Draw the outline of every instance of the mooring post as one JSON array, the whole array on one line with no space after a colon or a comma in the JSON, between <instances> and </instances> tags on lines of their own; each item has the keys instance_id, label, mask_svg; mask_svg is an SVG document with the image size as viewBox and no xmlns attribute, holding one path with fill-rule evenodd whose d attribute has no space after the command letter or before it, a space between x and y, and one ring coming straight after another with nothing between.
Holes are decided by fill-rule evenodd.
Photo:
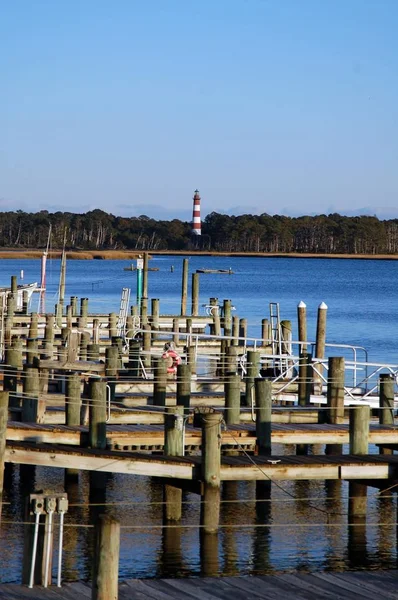
<instances>
[{"instance_id":1,"label":"mooring post","mask_svg":"<svg viewBox=\"0 0 398 600\"><path fill-rule=\"evenodd\" d=\"M21 400L16 396L17 392L18 374L23 369L22 350L22 341L18 337L13 337L12 341L12 345L5 349L5 367L3 385L4 391L10 392L9 403L10 408L14 407L19 408L21 404Z\"/></svg>"},{"instance_id":2,"label":"mooring post","mask_svg":"<svg viewBox=\"0 0 398 600\"><path fill-rule=\"evenodd\" d=\"M110 389L110 397L112 403L115 398L116 380L118 375L119 357L119 351L117 346L108 346L105 351L105 375L107 379L107 384Z\"/></svg>"},{"instance_id":3,"label":"mooring post","mask_svg":"<svg viewBox=\"0 0 398 600\"><path fill-rule=\"evenodd\" d=\"M154 361L154 369L153 367L154 375L153 398L153 405L158 406L166 406L166 399L167 377L167 365L165 359L161 358L155 358Z\"/></svg>"},{"instance_id":4,"label":"mooring post","mask_svg":"<svg viewBox=\"0 0 398 600\"><path fill-rule=\"evenodd\" d=\"M305 342L307 341L307 313L306 304L301 300L297 307L298 329L298 338L299 342L303 342L300 345L300 353L305 353L307 350L307 346Z\"/></svg>"},{"instance_id":5,"label":"mooring post","mask_svg":"<svg viewBox=\"0 0 398 600\"><path fill-rule=\"evenodd\" d=\"M368 454L369 429L370 417L370 406L351 406L349 417L349 450L350 454L359 455ZM349 485L349 515L353 517L361 516L365 516L367 511L367 485L350 480Z\"/></svg>"},{"instance_id":6,"label":"mooring post","mask_svg":"<svg viewBox=\"0 0 398 600\"><path fill-rule=\"evenodd\" d=\"M155 331L159 330L159 299L152 299L151 302L151 329Z\"/></svg>"},{"instance_id":7,"label":"mooring post","mask_svg":"<svg viewBox=\"0 0 398 600\"><path fill-rule=\"evenodd\" d=\"M232 301L229 299L224 299L223 304L223 317L222 321L224 336L229 337L232 335Z\"/></svg>"},{"instance_id":8,"label":"mooring post","mask_svg":"<svg viewBox=\"0 0 398 600\"><path fill-rule=\"evenodd\" d=\"M318 306L317 325L316 336L315 359L324 359L325 355L326 331L327 310L328 306L323 302ZM321 395L322 391L323 381L322 374L323 376L323 365L319 363L315 365L316 371L314 371L314 395Z\"/></svg>"},{"instance_id":9,"label":"mooring post","mask_svg":"<svg viewBox=\"0 0 398 600\"><path fill-rule=\"evenodd\" d=\"M394 386L395 384L393 375L387 373L379 375L379 399L380 397L379 406L379 419L380 425L394 425ZM382 446L380 446L379 453L385 455L393 454L393 450Z\"/></svg>"},{"instance_id":10,"label":"mooring post","mask_svg":"<svg viewBox=\"0 0 398 600\"><path fill-rule=\"evenodd\" d=\"M327 423L334 424L342 424L344 420L344 392L345 370L345 361L344 357L329 357L328 362L327 404L327 413L326 417Z\"/></svg>"},{"instance_id":11,"label":"mooring post","mask_svg":"<svg viewBox=\"0 0 398 600\"><path fill-rule=\"evenodd\" d=\"M260 355L258 351L249 350L247 353L246 369L245 386L246 389L245 394L245 398L246 406L251 406L254 395L254 384L255 378L259 377L259 371Z\"/></svg>"},{"instance_id":12,"label":"mooring post","mask_svg":"<svg viewBox=\"0 0 398 600\"><path fill-rule=\"evenodd\" d=\"M26 365L37 366L38 356L39 358L38 347L38 342L37 338L28 338L26 341L26 345L25 349L26 355Z\"/></svg>"},{"instance_id":13,"label":"mooring post","mask_svg":"<svg viewBox=\"0 0 398 600\"><path fill-rule=\"evenodd\" d=\"M66 306L66 328L72 329L73 321L73 308L70 304Z\"/></svg>"},{"instance_id":14,"label":"mooring post","mask_svg":"<svg viewBox=\"0 0 398 600\"><path fill-rule=\"evenodd\" d=\"M22 422L30 422L41 423L44 421L45 405L45 401L39 401L39 368L24 365L23 388L22 413Z\"/></svg>"},{"instance_id":15,"label":"mooring post","mask_svg":"<svg viewBox=\"0 0 398 600\"><path fill-rule=\"evenodd\" d=\"M192 294L191 311L191 315L194 316L198 316L199 312L199 273L193 273L192 276L192 288L191 292Z\"/></svg>"},{"instance_id":16,"label":"mooring post","mask_svg":"<svg viewBox=\"0 0 398 600\"><path fill-rule=\"evenodd\" d=\"M107 407L107 385L106 383L95 378L90 378L89 383L89 396L90 400L89 405L89 446L92 448L97 448L106 449L106 429Z\"/></svg>"},{"instance_id":17,"label":"mooring post","mask_svg":"<svg viewBox=\"0 0 398 600\"><path fill-rule=\"evenodd\" d=\"M200 523L204 533L217 533L219 526L220 500L220 473L221 455L220 451L221 447L221 427L222 415L218 413L206 413L201 415L202 427L202 461L201 466L202 470L203 488L201 507L201 516Z\"/></svg>"},{"instance_id":18,"label":"mooring post","mask_svg":"<svg viewBox=\"0 0 398 600\"><path fill-rule=\"evenodd\" d=\"M57 328L62 328L63 320L63 303L59 302L55 304L55 323Z\"/></svg>"},{"instance_id":19,"label":"mooring post","mask_svg":"<svg viewBox=\"0 0 398 600\"><path fill-rule=\"evenodd\" d=\"M310 403L310 399L312 384L312 354L305 352L301 352L299 359L299 369L298 392L298 402L299 406L305 406Z\"/></svg>"},{"instance_id":20,"label":"mooring post","mask_svg":"<svg viewBox=\"0 0 398 600\"><path fill-rule=\"evenodd\" d=\"M227 371L225 375L224 385L225 401L224 419L227 425L238 424L240 423L240 408L241 392L240 388L241 380L240 375L236 374L236 371Z\"/></svg>"},{"instance_id":21,"label":"mooring post","mask_svg":"<svg viewBox=\"0 0 398 600\"><path fill-rule=\"evenodd\" d=\"M130 377L138 377L140 372L140 352L141 348L140 341L135 339L129 339L129 351L128 369Z\"/></svg>"},{"instance_id":22,"label":"mooring post","mask_svg":"<svg viewBox=\"0 0 398 600\"><path fill-rule=\"evenodd\" d=\"M93 559L93 563L92 600L118 600L118 577L119 565L120 543L120 521L109 515L100 515L96 524L95 531L95 547Z\"/></svg>"},{"instance_id":23,"label":"mooring post","mask_svg":"<svg viewBox=\"0 0 398 600\"><path fill-rule=\"evenodd\" d=\"M27 315L28 315L29 296L27 290L25 290L23 291L22 310L22 314Z\"/></svg>"},{"instance_id":24,"label":"mooring post","mask_svg":"<svg viewBox=\"0 0 398 600\"><path fill-rule=\"evenodd\" d=\"M173 342L176 348L177 347L178 347L180 342L179 335L179 318L177 317L175 318L173 318L173 327L172 325L173 331Z\"/></svg>"},{"instance_id":25,"label":"mooring post","mask_svg":"<svg viewBox=\"0 0 398 600\"><path fill-rule=\"evenodd\" d=\"M220 336L221 334L221 322L220 315L218 310L215 310L213 314L213 325L212 325L215 337L216 336Z\"/></svg>"},{"instance_id":26,"label":"mooring post","mask_svg":"<svg viewBox=\"0 0 398 600\"><path fill-rule=\"evenodd\" d=\"M235 314L232 318L232 335L233 339L232 339L231 343L234 347L239 345L239 339L238 341L239 335L239 323L240 325L239 317Z\"/></svg>"},{"instance_id":27,"label":"mooring post","mask_svg":"<svg viewBox=\"0 0 398 600\"><path fill-rule=\"evenodd\" d=\"M93 344L99 344L100 342L100 322L98 318L94 318L96 319L93 319L92 340Z\"/></svg>"},{"instance_id":28,"label":"mooring post","mask_svg":"<svg viewBox=\"0 0 398 600\"><path fill-rule=\"evenodd\" d=\"M184 407L184 414L187 415L189 414L190 406L191 384L191 370L189 365L181 363L177 367L176 394L176 404Z\"/></svg>"},{"instance_id":29,"label":"mooring post","mask_svg":"<svg viewBox=\"0 0 398 600\"><path fill-rule=\"evenodd\" d=\"M282 353L290 355L291 353L292 329L291 320L282 320L280 323L280 327L282 339Z\"/></svg>"},{"instance_id":30,"label":"mooring post","mask_svg":"<svg viewBox=\"0 0 398 600\"><path fill-rule=\"evenodd\" d=\"M184 406L176 406L166 408L166 412L164 420L164 431L165 435L164 448L164 456L184 456ZM182 496L182 490L167 483L164 487L164 519L176 521L181 519L181 514L182 508L181 504Z\"/></svg>"},{"instance_id":31,"label":"mooring post","mask_svg":"<svg viewBox=\"0 0 398 600\"><path fill-rule=\"evenodd\" d=\"M225 350L224 361L224 370L223 368L224 373L228 374L237 372L237 346L226 346Z\"/></svg>"},{"instance_id":32,"label":"mooring post","mask_svg":"<svg viewBox=\"0 0 398 600\"><path fill-rule=\"evenodd\" d=\"M71 296L70 299L70 304L72 308L72 316L74 317L78 316L78 297L76 296Z\"/></svg>"},{"instance_id":33,"label":"mooring post","mask_svg":"<svg viewBox=\"0 0 398 600\"><path fill-rule=\"evenodd\" d=\"M33 339L37 339L38 337L38 313L36 312L32 312L31 314L29 332L29 338Z\"/></svg>"},{"instance_id":34,"label":"mooring post","mask_svg":"<svg viewBox=\"0 0 398 600\"><path fill-rule=\"evenodd\" d=\"M256 433L258 453L260 455L271 455L271 426L272 404L272 384L271 380L257 377L255 380L256 415Z\"/></svg>"},{"instance_id":35,"label":"mooring post","mask_svg":"<svg viewBox=\"0 0 398 600\"><path fill-rule=\"evenodd\" d=\"M87 360L90 361L99 361L100 355L100 345L97 343L91 343L87 345Z\"/></svg>"},{"instance_id":36,"label":"mooring post","mask_svg":"<svg viewBox=\"0 0 398 600\"><path fill-rule=\"evenodd\" d=\"M108 321L109 339L111 339L117 335L117 325L118 317L117 313L114 312L110 313L109 312Z\"/></svg>"},{"instance_id":37,"label":"mooring post","mask_svg":"<svg viewBox=\"0 0 398 600\"><path fill-rule=\"evenodd\" d=\"M263 346L268 346L270 343L270 341L269 320L267 318L263 318L261 323L262 337L262 342Z\"/></svg>"},{"instance_id":38,"label":"mooring post","mask_svg":"<svg viewBox=\"0 0 398 600\"><path fill-rule=\"evenodd\" d=\"M82 327L86 327L87 325L88 311L88 305L89 299L87 298L81 298L80 303L80 322Z\"/></svg>"},{"instance_id":39,"label":"mooring post","mask_svg":"<svg viewBox=\"0 0 398 600\"><path fill-rule=\"evenodd\" d=\"M151 364L151 333L150 326L146 324L146 328L143 332L143 363L145 368L150 368Z\"/></svg>"},{"instance_id":40,"label":"mooring post","mask_svg":"<svg viewBox=\"0 0 398 600\"><path fill-rule=\"evenodd\" d=\"M181 303L181 315L184 316L187 314L187 307L188 285L188 277L189 263L189 259L185 258L184 260L183 258L182 280Z\"/></svg>"},{"instance_id":41,"label":"mooring post","mask_svg":"<svg viewBox=\"0 0 398 600\"><path fill-rule=\"evenodd\" d=\"M90 332L86 331L82 331L80 336L79 347L79 360L82 361L86 361L87 359L88 346L90 341Z\"/></svg>"},{"instance_id":42,"label":"mooring post","mask_svg":"<svg viewBox=\"0 0 398 600\"><path fill-rule=\"evenodd\" d=\"M186 353L187 355L187 364L189 365L192 377L196 375L196 350L194 345L189 345L188 344Z\"/></svg>"},{"instance_id":43,"label":"mooring post","mask_svg":"<svg viewBox=\"0 0 398 600\"><path fill-rule=\"evenodd\" d=\"M239 345L244 347L245 345L246 347L247 329L247 319L245 318L241 318L240 321L240 328L239 337L241 338L240 341Z\"/></svg>"},{"instance_id":44,"label":"mooring post","mask_svg":"<svg viewBox=\"0 0 398 600\"><path fill-rule=\"evenodd\" d=\"M3 495L5 454L6 442L6 433L8 417L9 392L5 391L0 392L0 520L1 522L2 505Z\"/></svg>"},{"instance_id":45,"label":"mooring post","mask_svg":"<svg viewBox=\"0 0 398 600\"><path fill-rule=\"evenodd\" d=\"M80 376L75 373L69 373L66 379L65 402L65 409L66 425L71 427L80 426L81 396L81 383ZM72 478L77 478L79 473L78 469L68 469L65 470L65 477L69 479Z\"/></svg>"}]
</instances>

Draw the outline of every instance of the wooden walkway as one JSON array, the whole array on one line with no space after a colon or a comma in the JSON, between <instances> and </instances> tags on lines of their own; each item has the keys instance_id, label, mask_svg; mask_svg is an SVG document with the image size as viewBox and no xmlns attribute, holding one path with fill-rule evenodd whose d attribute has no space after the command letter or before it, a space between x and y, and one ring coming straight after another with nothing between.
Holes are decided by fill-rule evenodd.
<instances>
[{"instance_id":1,"label":"wooden walkway","mask_svg":"<svg viewBox=\"0 0 398 600\"><path fill-rule=\"evenodd\" d=\"M324 600L331 599L349 600L382 598L384 600L398 600L398 570L384 571L320 572L311 574L297 573L287 573L265 576L258 576L205 578L161 579L139 579L122 582L119 586L119 600L232 600L256 600L260 599L269 600ZM91 600L91 586L81 582L65 584L60 588L53 587L45 589L38 587L32 589L14 584L0 584L0 600Z\"/></svg>"},{"instance_id":2,"label":"wooden walkway","mask_svg":"<svg viewBox=\"0 0 398 600\"><path fill-rule=\"evenodd\" d=\"M283 424L273 423L271 438L273 444L349 444L349 426L345 424L341 425L313 424ZM14 441L23 441L60 444L68 444L76 446L84 445L88 435L88 427L13 422L9 422L7 429L7 440ZM152 451L162 451L164 444L164 426L160 424L149 424L123 425L108 424L106 434L108 447L116 450L131 451L141 450ZM247 450L253 450L256 445L255 423L242 423L237 425L231 425L222 431L222 447L227 448L236 448L240 446ZM391 445L398 444L398 428L393 426L370 424L369 443L379 445L386 444ZM187 450L193 450L201 445L201 429L188 424L186 427L185 444Z\"/></svg>"},{"instance_id":3,"label":"wooden walkway","mask_svg":"<svg viewBox=\"0 0 398 600\"><path fill-rule=\"evenodd\" d=\"M201 456L170 457L142 453L80 448L68 446L30 443L26 442L7 442L5 457L6 462L50 467L67 468L139 475L197 481L201 480ZM371 479L378 480L395 479L398 475L398 455L352 455L330 456L319 455L299 456L222 456L220 474L223 481L264 480L268 478L272 480L355 479Z\"/></svg>"}]
</instances>

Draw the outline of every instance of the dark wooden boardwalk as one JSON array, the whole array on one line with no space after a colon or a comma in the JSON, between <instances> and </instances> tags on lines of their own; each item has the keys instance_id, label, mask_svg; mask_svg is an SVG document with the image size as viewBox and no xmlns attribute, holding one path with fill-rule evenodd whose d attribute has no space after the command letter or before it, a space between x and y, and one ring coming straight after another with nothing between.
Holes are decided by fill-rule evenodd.
<instances>
[{"instance_id":1,"label":"dark wooden boardwalk","mask_svg":"<svg viewBox=\"0 0 398 600\"><path fill-rule=\"evenodd\" d=\"M243 577L129 580L119 585L119 600L232 600L268 599L273 600L322 600L333 599L350 600L379 598L385 600L398 599L398 571L321 572L311 574L289 573L269 576ZM0 584L0 600L85 600L91 598L91 585L82 583L71 583L59 588L44 589L39 587L33 589L13 584Z\"/></svg>"}]
</instances>

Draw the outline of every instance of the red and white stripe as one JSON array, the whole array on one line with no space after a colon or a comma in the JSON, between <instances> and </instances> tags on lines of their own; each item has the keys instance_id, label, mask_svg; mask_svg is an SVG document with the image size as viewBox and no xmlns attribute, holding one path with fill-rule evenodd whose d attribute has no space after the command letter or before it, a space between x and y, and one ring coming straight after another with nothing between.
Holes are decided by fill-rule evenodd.
<instances>
[{"instance_id":1,"label":"red and white stripe","mask_svg":"<svg viewBox=\"0 0 398 600\"><path fill-rule=\"evenodd\" d=\"M200 205L200 198L199 191L195 190L193 201L193 210L192 229L191 231L192 235L196 235L201 236L201 228Z\"/></svg>"}]
</instances>

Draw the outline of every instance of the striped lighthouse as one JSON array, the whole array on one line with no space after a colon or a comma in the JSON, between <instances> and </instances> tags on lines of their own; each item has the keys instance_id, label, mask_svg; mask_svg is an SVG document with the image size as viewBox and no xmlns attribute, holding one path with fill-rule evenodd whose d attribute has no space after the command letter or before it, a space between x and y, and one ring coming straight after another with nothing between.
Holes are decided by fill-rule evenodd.
<instances>
[{"instance_id":1,"label":"striped lighthouse","mask_svg":"<svg viewBox=\"0 0 398 600\"><path fill-rule=\"evenodd\" d=\"M201 236L201 228L200 205L200 198L199 191L195 190L193 198L193 212L192 227L191 234L194 236Z\"/></svg>"}]
</instances>

